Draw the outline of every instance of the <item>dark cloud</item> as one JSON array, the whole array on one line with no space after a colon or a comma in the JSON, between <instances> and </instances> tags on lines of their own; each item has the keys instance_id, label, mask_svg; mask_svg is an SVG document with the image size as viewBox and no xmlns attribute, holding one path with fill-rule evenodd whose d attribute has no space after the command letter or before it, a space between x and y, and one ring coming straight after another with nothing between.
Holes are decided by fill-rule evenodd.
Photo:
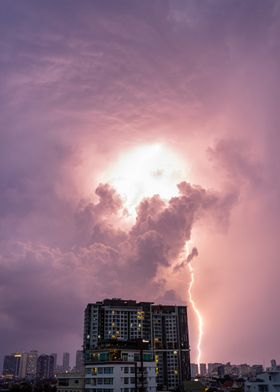
<instances>
[{"instance_id":1,"label":"dark cloud","mask_svg":"<svg viewBox=\"0 0 280 392\"><path fill-rule=\"evenodd\" d=\"M87 240L79 244L80 237L75 240L75 249L62 249L26 242L1 242L1 276L0 280L1 296L0 304L1 312L1 335L13 336L13 344L6 338L6 348L15 347L15 341L20 345L24 335L27 342L34 341L33 345L41 345L40 338L52 335L55 339L65 333L78 333L81 322L77 316L88 301L108 296L134 296L147 300L156 287L155 279L160 266L169 266L177 259L185 244L190 239L193 226L203 209L212 209L224 197L212 194L201 188L193 187L185 182L178 186L181 194L165 202L157 195L140 203L135 224L128 230L115 228L114 223L108 224L110 218L123 208L121 199L114 189L107 184L100 184L95 191L99 198L97 202L91 202L78 208L77 217L78 228L85 227L88 232ZM164 288L164 281L156 289L166 293L161 297L154 294L152 298L174 300L179 298L170 290ZM228 203L222 213L228 215L232 206ZM209 198L210 202L204 202Z\"/></svg>"},{"instance_id":2,"label":"dark cloud","mask_svg":"<svg viewBox=\"0 0 280 392\"><path fill-rule=\"evenodd\" d=\"M187 258L178 264L173 268L173 271L176 272L178 271L188 263L190 263L194 257L198 256L198 251L196 247L193 247L192 250L187 257Z\"/></svg>"},{"instance_id":3,"label":"dark cloud","mask_svg":"<svg viewBox=\"0 0 280 392\"><path fill-rule=\"evenodd\" d=\"M186 261L188 262L186 263L190 263L194 257L198 256L198 251L196 247L194 247L191 252L188 256Z\"/></svg>"}]
</instances>

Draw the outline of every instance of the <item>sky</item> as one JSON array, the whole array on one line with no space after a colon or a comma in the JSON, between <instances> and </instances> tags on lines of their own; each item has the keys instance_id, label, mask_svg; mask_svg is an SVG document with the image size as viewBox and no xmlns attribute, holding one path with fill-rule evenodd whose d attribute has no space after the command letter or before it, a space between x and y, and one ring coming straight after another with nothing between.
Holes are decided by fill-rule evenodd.
<instances>
[{"instance_id":1,"label":"sky","mask_svg":"<svg viewBox=\"0 0 280 392\"><path fill-rule=\"evenodd\" d=\"M188 305L192 361L196 360L198 332L196 316L187 297L191 278L186 259L195 247L195 256L191 262L195 280L192 287L192 296L203 318L202 362L268 363L273 357L280 362L279 346L279 246L280 190L279 137L280 2L270 0L169 0L104 0L0 1L0 268L0 356L15 351L37 349L41 352L75 352L82 344L83 312L87 303L114 297Z\"/></svg>"}]
</instances>

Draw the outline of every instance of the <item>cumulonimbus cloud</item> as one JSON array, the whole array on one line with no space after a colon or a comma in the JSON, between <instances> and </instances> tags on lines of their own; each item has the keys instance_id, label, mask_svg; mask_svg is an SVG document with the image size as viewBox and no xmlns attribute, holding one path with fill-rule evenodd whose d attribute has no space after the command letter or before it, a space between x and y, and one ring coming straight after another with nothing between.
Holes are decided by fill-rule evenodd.
<instances>
[{"instance_id":1,"label":"cumulonimbus cloud","mask_svg":"<svg viewBox=\"0 0 280 392\"><path fill-rule=\"evenodd\" d=\"M74 240L75 246L68 249L52 248L47 245L27 242L1 242L1 281L1 323L2 334L7 329L16 333L18 328L31 331L30 327L42 329L42 334L53 328L59 328L73 330L73 326L69 329L69 324L77 309L82 308L85 302L107 296L124 296L143 297L143 293L151 298L159 296L156 292L161 292L162 298L171 293L174 299L174 292L165 288L164 283L154 282L160 267L169 267L179 256L185 244L191 237L192 229L198 219L203 219L206 212L215 215L218 208L220 218L222 213L227 218L234 203L234 196L217 194L184 182L178 185L179 195L167 201L162 200L158 195L143 200L138 207L136 220L129 228L121 226L123 205L120 197L109 184L101 184L96 188L97 202L80 203L75 216L75 222L77 226L77 236ZM57 321L63 308L68 310L69 316ZM86 241L80 237L80 229L87 232ZM48 309L48 322L45 321L45 312L40 312L41 308ZM116 222L111 218L118 215Z\"/></svg>"}]
</instances>

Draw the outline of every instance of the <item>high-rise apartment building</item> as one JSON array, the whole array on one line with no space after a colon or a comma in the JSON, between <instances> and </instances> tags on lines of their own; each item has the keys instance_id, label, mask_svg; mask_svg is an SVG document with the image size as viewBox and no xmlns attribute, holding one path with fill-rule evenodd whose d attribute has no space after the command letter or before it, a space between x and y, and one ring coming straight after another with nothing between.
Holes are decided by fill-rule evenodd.
<instances>
[{"instance_id":1,"label":"high-rise apartment building","mask_svg":"<svg viewBox=\"0 0 280 392\"><path fill-rule=\"evenodd\" d=\"M38 354L37 350L33 350L28 353L27 352L26 369L26 377L31 379L35 378L37 370L37 364Z\"/></svg>"},{"instance_id":2,"label":"high-rise apartment building","mask_svg":"<svg viewBox=\"0 0 280 392\"><path fill-rule=\"evenodd\" d=\"M169 389L174 389L184 381L191 378L190 369L189 340L188 334L187 311L186 306L152 305L152 348L153 348L157 364L157 382L159 387L166 387Z\"/></svg>"},{"instance_id":3,"label":"high-rise apartment building","mask_svg":"<svg viewBox=\"0 0 280 392\"><path fill-rule=\"evenodd\" d=\"M119 361L119 370L114 371L120 375L125 361L131 362L128 367L134 366L136 373L140 374L143 382L144 376L155 370L158 388L174 389L185 380L190 379L189 341L188 334L187 311L186 306L175 306L155 305L150 302L137 302L133 300L111 299L93 303L88 305L85 311L84 334L84 349L86 365L95 362L102 361L102 357L109 361ZM152 376L147 378L152 379Z\"/></svg>"},{"instance_id":4,"label":"high-rise apartment building","mask_svg":"<svg viewBox=\"0 0 280 392\"><path fill-rule=\"evenodd\" d=\"M54 362L54 370L58 369L57 368L57 353L52 353L50 354L53 358Z\"/></svg>"},{"instance_id":5,"label":"high-rise apartment building","mask_svg":"<svg viewBox=\"0 0 280 392\"><path fill-rule=\"evenodd\" d=\"M3 369L3 375L7 376L16 377L20 378L21 362L22 354L20 353L13 353L9 355L6 355L4 358Z\"/></svg>"},{"instance_id":6,"label":"high-rise apartment building","mask_svg":"<svg viewBox=\"0 0 280 392\"><path fill-rule=\"evenodd\" d=\"M27 365L28 353L22 352L24 353L19 353L21 354L20 363L20 367L19 378L22 379L26 378Z\"/></svg>"},{"instance_id":7,"label":"high-rise apartment building","mask_svg":"<svg viewBox=\"0 0 280 392\"><path fill-rule=\"evenodd\" d=\"M66 372L70 370L70 353L66 352L64 352L63 355L63 371L65 371Z\"/></svg>"},{"instance_id":8,"label":"high-rise apartment building","mask_svg":"<svg viewBox=\"0 0 280 392\"><path fill-rule=\"evenodd\" d=\"M13 353L5 356L4 361L3 370L3 374L15 377L21 379L27 378L31 379L35 378L36 374L37 356L37 351L32 351L28 353L22 352Z\"/></svg>"},{"instance_id":9,"label":"high-rise apartment building","mask_svg":"<svg viewBox=\"0 0 280 392\"><path fill-rule=\"evenodd\" d=\"M39 356L37 360L37 378L40 379L46 379L53 378L54 376L54 359L52 355L43 354Z\"/></svg>"}]
</instances>

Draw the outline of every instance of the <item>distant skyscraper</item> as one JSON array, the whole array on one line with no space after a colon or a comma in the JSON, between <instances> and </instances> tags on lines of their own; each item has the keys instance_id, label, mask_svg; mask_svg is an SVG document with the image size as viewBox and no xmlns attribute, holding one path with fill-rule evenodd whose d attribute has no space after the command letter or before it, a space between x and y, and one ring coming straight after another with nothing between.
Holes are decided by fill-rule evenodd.
<instances>
[{"instance_id":1,"label":"distant skyscraper","mask_svg":"<svg viewBox=\"0 0 280 392\"><path fill-rule=\"evenodd\" d=\"M37 350L33 350L28 353L27 352L26 370L26 377L29 378L33 378L36 376L37 368L37 364L38 354Z\"/></svg>"},{"instance_id":2,"label":"distant skyscraper","mask_svg":"<svg viewBox=\"0 0 280 392\"><path fill-rule=\"evenodd\" d=\"M85 311L84 336L84 348L86 364L95 360L105 354L105 350L107 348L106 356L112 360L114 352L117 359L123 354L125 358L129 355L121 352L121 349L138 349L138 356L141 357L140 351L145 349L146 354L150 361L156 361L156 366L157 382L159 387L174 389L185 380L190 379L189 341L188 336L187 310L185 306L176 306L154 305L150 302L137 302L133 300L111 299L106 299L103 301L88 305ZM136 351L134 357L137 357ZM151 354L153 359L149 358Z\"/></svg>"},{"instance_id":3,"label":"distant skyscraper","mask_svg":"<svg viewBox=\"0 0 280 392\"><path fill-rule=\"evenodd\" d=\"M54 370L58 369L57 368L57 353L51 353L50 355L53 357L54 361Z\"/></svg>"},{"instance_id":4,"label":"distant skyscraper","mask_svg":"<svg viewBox=\"0 0 280 392\"><path fill-rule=\"evenodd\" d=\"M28 353L21 353L20 364L19 378L22 379L24 379L26 377L27 365Z\"/></svg>"},{"instance_id":5,"label":"distant skyscraper","mask_svg":"<svg viewBox=\"0 0 280 392\"><path fill-rule=\"evenodd\" d=\"M32 351L29 353L21 353L19 352L8 355L4 357L3 374L6 375L10 375L22 379L27 378L32 379L30 378L35 378L36 374L37 355L37 351Z\"/></svg>"},{"instance_id":6,"label":"distant skyscraper","mask_svg":"<svg viewBox=\"0 0 280 392\"><path fill-rule=\"evenodd\" d=\"M77 350L76 353L76 360L75 367L77 372L82 373L83 373L84 367L84 356L83 351L79 350Z\"/></svg>"},{"instance_id":7,"label":"distant skyscraper","mask_svg":"<svg viewBox=\"0 0 280 392\"><path fill-rule=\"evenodd\" d=\"M3 375L16 377L20 377L20 369L22 353L13 353L9 355L6 355L4 358L3 369Z\"/></svg>"},{"instance_id":8,"label":"distant skyscraper","mask_svg":"<svg viewBox=\"0 0 280 392\"><path fill-rule=\"evenodd\" d=\"M63 355L63 371L65 371L65 372L70 370L70 353L66 352L64 352Z\"/></svg>"},{"instance_id":9,"label":"distant skyscraper","mask_svg":"<svg viewBox=\"0 0 280 392\"><path fill-rule=\"evenodd\" d=\"M39 356L37 362L37 378L40 379L46 379L53 378L54 376L54 358L50 355L43 354Z\"/></svg>"}]
</instances>

